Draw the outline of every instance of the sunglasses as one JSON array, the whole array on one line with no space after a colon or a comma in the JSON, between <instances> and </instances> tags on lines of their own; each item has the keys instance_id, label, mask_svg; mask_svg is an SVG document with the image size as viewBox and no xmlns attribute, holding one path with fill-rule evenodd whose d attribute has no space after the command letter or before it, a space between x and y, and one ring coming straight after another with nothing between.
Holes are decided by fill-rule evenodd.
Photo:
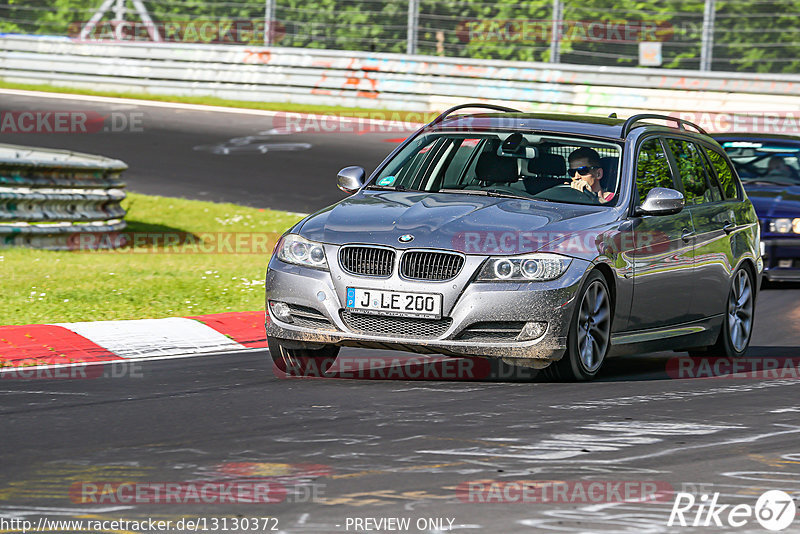
<instances>
[{"instance_id":1,"label":"sunglasses","mask_svg":"<svg viewBox=\"0 0 800 534\"><path fill-rule=\"evenodd\" d=\"M586 175L590 174L592 170L600 168L599 166L583 166L575 168L568 168L568 176L574 176L576 172L581 175Z\"/></svg>"}]
</instances>

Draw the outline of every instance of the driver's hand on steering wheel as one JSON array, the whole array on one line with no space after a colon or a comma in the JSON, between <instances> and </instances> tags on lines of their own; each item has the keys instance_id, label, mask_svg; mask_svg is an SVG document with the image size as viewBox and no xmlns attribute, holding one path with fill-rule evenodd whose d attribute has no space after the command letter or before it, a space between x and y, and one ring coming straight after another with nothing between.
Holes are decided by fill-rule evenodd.
<instances>
[{"instance_id":1,"label":"driver's hand on steering wheel","mask_svg":"<svg viewBox=\"0 0 800 534\"><path fill-rule=\"evenodd\" d=\"M591 192L591 187L585 180L581 179L573 179L569 184L571 188L578 191L582 191Z\"/></svg>"}]
</instances>

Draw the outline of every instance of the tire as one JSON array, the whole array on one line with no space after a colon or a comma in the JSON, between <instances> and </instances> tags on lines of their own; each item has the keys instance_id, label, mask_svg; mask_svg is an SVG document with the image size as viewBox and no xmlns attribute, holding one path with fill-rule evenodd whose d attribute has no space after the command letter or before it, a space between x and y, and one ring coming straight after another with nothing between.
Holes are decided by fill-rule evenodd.
<instances>
[{"instance_id":1,"label":"tire","mask_svg":"<svg viewBox=\"0 0 800 534\"><path fill-rule=\"evenodd\" d=\"M291 377L324 377L336 359L340 347L333 345L327 345L318 349L289 349L277 338L267 337L269 350L274 366L277 375Z\"/></svg>"},{"instance_id":2,"label":"tire","mask_svg":"<svg viewBox=\"0 0 800 534\"><path fill-rule=\"evenodd\" d=\"M755 305L754 280L748 268L740 267L734 274L731 280L724 319L716 343L704 351L689 351L692 357L719 356L730 358L737 358L744 355L749 345L752 335Z\"/></svg>"},{"instance_id":3,"label":"tire","mask_svg":"<svg viewBox=\"0 0 800 534\"><path fill-rule=\"evenodd\" d=\"M607 354L610 343L613 306L607 284L603 276L597 271L592 271L581 286L571 319L567 342L567 351L561 359L544 369L544 376L552 380L567 381L585 381L593 379L600 370Z\"/></svg>"}]
</instances>

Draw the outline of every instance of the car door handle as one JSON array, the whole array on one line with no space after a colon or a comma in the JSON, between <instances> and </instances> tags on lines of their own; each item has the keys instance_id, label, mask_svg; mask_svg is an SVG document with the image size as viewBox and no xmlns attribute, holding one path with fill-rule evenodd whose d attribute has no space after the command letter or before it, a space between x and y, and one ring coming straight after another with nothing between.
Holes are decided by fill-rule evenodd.
<instances>
[{"instance_id":1,"label":"car door handle","mask_svg":"<svg viewBox=\"0 0 800 534\"><path fill-rule=\"evenodd\" d=\"M728 221L726 221L723 226L722 229L726 234L728 234L732 233L736 226L735 224Z\"/></svg>"},{"instance_id":2,"label":"car door handle","mask_svg":"<svg viewBox=\"0 0 800 534\"><path fill-rule=\"evenodd\" d=\"M681 238L682 239L684 243L688 243L695 235L695 232L684 229L682 233Z\"/></svg>"}]
</instances>

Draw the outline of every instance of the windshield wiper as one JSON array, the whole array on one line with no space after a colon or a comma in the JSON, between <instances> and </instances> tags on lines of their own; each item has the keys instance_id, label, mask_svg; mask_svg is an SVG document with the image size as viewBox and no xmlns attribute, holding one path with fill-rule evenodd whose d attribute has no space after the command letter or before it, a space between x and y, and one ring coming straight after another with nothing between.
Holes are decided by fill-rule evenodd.
<instances>
[{"instance_id":1,"label":"windshield wiper","mask_svg":"<svg viewBox=\"0 0 800 534\"><path fill-rule=\"evenodd\" d=\"M442 188L437 191L439 193L458 193L476 195L484 196L488 196L488 192L485 190L472 190L452 188Z\"/></svg>"},{"instance_id":2,"label":"windshield wiper","mask_svg":"<svg viewBox=\"0 0 800 534\"><path fill-rule=\"evenodd\" d=\"M492 189L465 189L443 188L436 192L443 193L458 193L483 196L506 198L515 198L519 199L532 200L532 197L521 195L516 195L509 192Z\"/></svg>"},{"instance_id":3,"label":"windshield wiper","mask_svg":"<svg viewBox=\"0 0 800 534\"><path fill-rule=\"evenodd\" d=\"M399 191L409 191L404 185L391 186L373 185L366 186L366 189L371 190L376 190Z\"/></svg>"}]
</instances>

